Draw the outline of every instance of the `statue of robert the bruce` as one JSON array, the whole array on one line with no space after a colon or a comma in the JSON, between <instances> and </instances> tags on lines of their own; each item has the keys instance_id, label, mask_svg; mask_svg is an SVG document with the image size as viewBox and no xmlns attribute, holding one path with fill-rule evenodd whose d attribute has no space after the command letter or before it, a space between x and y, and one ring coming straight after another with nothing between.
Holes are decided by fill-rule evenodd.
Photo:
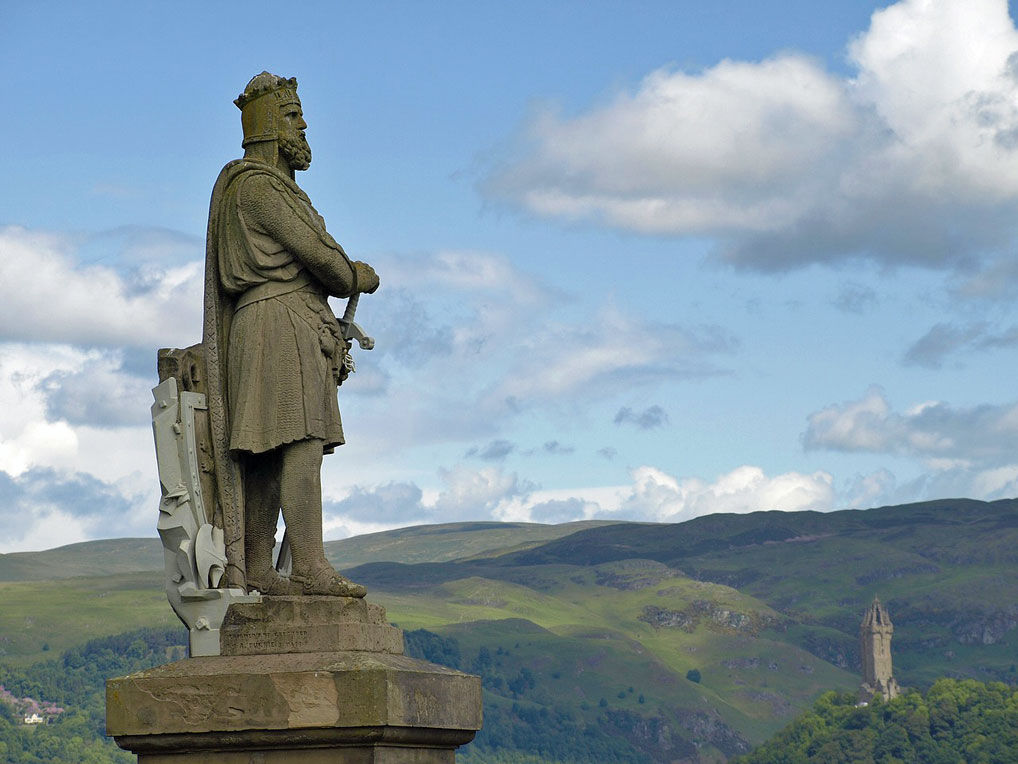
<instances>
[{"instance_id":1,"label":"statue of robert the bruce","mask_svg":"<svg viewBox=\"0 0 1018 764\"><path fill-rule=\"evenodd\" d=\"M371 266L348 258L293 177L296 170L308 170L311 158L296 81L264 72L253 78L235 102L241 111L245 156L224 166L213 190L208 228L203 342L206 362L209 413L218 497L226 545L226 584L271 595L323 595L363 597L367 590L339 575L326 559L323 551L321 469L323 455L344 442L335 388L346 378L348 343L326 299L330 296L351 298L377 290L380 281ZM292 571L287 579L273 567L272 548L281 508L292 555Z\"/></svg>"}]
</instances>

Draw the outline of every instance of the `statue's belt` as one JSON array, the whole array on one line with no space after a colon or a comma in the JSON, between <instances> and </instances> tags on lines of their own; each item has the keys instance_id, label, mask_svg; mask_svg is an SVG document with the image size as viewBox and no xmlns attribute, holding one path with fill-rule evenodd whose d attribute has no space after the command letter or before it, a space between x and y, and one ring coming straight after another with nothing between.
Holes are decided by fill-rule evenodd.
<instances>
[{"instance_id":1,"label":"statue's belt","mask_svg":"<svg viewBox=\"0 0 1018 764\"><path fill-rule=\"evenodd\" d=\"M297 291L312 284L312 277L306 270L302 270L294 279L286 282L276 281L268 281L253 287L243 292L237 301L234 310L237 311L253 303Z\"/></svg>"}]
</instances>

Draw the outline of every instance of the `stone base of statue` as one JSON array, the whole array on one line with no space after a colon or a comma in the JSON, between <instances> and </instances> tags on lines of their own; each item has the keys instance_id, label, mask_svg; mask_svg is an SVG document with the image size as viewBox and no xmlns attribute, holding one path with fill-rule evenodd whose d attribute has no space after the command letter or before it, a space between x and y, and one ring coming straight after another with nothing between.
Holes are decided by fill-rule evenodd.
<instances>
[{"instance_id":1,"label":"stone base of statue","mask_svg":"<svg viewBox=\"0 0 1018 764\"><path fill-rule=\"evenodd\" d=\"M454 749L472 740L481 723L481 691L479 678L403 655L402 631L385 623L384 610L359 599L312 597L264 597L262 602L231 605L221 631L222 655L190 658L107 682L107 731L120 746L137 754L141 764L454 764Z\"/></svg>"}]
</instances>

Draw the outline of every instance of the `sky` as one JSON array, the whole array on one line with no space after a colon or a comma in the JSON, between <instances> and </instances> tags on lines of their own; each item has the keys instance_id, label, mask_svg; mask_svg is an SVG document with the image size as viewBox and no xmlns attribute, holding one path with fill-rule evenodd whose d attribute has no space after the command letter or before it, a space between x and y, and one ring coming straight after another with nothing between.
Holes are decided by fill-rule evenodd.
<instances>
[{"instance_id":1,"label":"sky","mask_svg":"<svg viewBox=\"0 0 1018 764\"><path fill-rule=\"evenodd\" d=\"M0 68L7 73L0 198L0 553L40 549L96 538L155 535L158 490L149 414L157 349L200 341L204 240L211 187L222 165L241 154L239 112L231 102L261 70L297 77L314 160L298 180L347 252L377 268L382 287L359 303L358 320L378 344L371 352L355 350L357 370L338 393L348 443L324 461L326 539L409 525L467 520L558 522L593 518L677 522L714 512L859 508L951 497L990 499L1018 496L1018 30L1005 0L648 2L149 3L0 2Z\"/></svg>"}]
</instances>

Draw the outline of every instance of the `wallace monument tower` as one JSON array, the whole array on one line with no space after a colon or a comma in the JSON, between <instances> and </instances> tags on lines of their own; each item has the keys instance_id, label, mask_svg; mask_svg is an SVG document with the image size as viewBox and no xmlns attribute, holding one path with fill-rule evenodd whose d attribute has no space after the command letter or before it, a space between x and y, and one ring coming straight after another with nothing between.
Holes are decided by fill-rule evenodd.
<instances>
[{"instance_id":1,"label":"wallace monument tower","mask_svg":"<svg viewBox=\"0 0 1018 764\"><path fill-rule=\"evenodd\" d=\"M480 679L403 655L403 632L387 622L384 608L366 600L367 588L342 576L326 559L323 549L321 471L323 457L345 442L336 392L354 370L353 344L370 351L374 343L353 320L361 294L373 294L381 282L370 265L349 258L295 180L295 172L309 169L312 157L296 80L263 72L252 79L234 103L241 110L244 156L225 165L213 187L207 234L203 334L200 345L160 351L152 414L161 494L157 525L163 543L168 600L189 633L189 658L107 682L107 729L120 746L138 754L140 764L453 764L455 748L470 741L481 725ZM337 319L328 298L346 299L344 314ZM286 528L282 542L274 553L279 514Z\"/></svg>"},{"instance_id":2,"label":"wallace monument tower","mask_svg":"<svg viewBox=\"0 0 1018 764\"><path fill-rule=\"evenodd\" d=\"M874 598L870 607L866 610L860 628L860 642L863 679L860 689L860 700L868 702L878 695L887 700L897 697L901 691L892 673L891 642L893 627L887 609L883 606L878 598Z\"/></svg>"}]
</instances>

